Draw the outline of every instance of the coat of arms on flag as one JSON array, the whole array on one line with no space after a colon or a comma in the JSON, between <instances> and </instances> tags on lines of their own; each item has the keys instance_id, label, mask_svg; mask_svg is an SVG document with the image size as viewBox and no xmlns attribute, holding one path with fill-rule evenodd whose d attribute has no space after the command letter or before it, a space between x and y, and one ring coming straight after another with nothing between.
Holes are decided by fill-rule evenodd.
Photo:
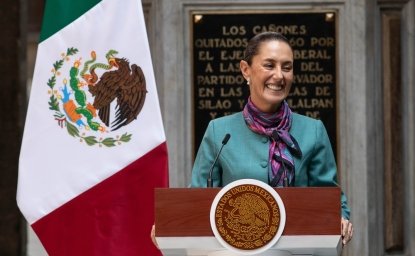
<instances>
[{"instance_id":1,"label":"coat of arms on flag","mask_svg":"<svg viewBox=\"0 0 415 256\"><path fill-rule=\"evenodd\" d=\"M17 200L20 209L27 221L39 238L49 255L107 255L111 256L162 255L152 242L149 234L154 221L154 188L168 186L168 170L167 147L141 2L137 0L47 0L45 7L45 13L37 56L20 155Z\"/></svg>"},{"instance_id":2,"label":"coat of arms on flag","mask_svg":"<svg viewBox=\"0 0 415 256\"><path fill-rule=\"evenodd\" d=\"M126 58L117 58L118 51L111 49L105 54L105 62L98 62L96 51L91 51L90 58L84 61L82 57L78 57L78 48L70 47L53 63L52 74L47 83L49 95L49 109L53 111L55 119L62 128L66 127L69 134L74 137L78 137L89 146L96 145L110 147L130 141L132 134L126 133L113 137L107 136L111 131L115 131L135 120L143 107L147 91L145 76L141 68L135 64L131 64ZM116 107L111 111L112 102L116 102ZM111 114L115 110L115 116L111 119Z\"/></svg>"}]
</instances>

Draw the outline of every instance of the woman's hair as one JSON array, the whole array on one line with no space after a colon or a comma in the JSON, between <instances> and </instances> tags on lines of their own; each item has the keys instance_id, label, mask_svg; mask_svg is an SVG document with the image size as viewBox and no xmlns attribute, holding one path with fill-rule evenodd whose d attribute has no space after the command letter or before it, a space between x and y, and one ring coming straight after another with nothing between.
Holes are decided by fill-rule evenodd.
<instances>
[{"instance_id":1,"label":"woman's hair","mask_svg":"<svg viewBox=\"0 0 415 256\"><path fill-rule=\"evenodd\" d=\"M259 34L258 34L253 37L249 40L248 44L244 52L244 59L251 66L252 58L259 53L258 52L261 43L269 41L274 41L272 40L281 41L287 43L290 47L291 48L290 44L287 38L281 34L276 32L264 32Z\"/></svg>"}]
</instances>

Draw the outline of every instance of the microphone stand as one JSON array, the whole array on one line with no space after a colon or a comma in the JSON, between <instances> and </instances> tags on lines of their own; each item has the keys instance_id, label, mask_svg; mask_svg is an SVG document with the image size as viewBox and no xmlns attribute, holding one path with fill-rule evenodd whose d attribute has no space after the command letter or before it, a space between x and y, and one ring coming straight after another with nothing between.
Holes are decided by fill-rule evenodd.
<instances>
[{"instance_id":1,"label":"microphone stand","mask_svg":"<svg viewBox=\"0 0 415 256\"><path fill-rule=\"evenodd\" d=\"M231 134L226 134L222 142L222 145L214 160L214 161L209 171L209 175L207 181L207 187L213 187L213 182L212 175L214 166L216 163L224 146L226 145L231 136L229 135Z\"/></svg>"}]
</instances>

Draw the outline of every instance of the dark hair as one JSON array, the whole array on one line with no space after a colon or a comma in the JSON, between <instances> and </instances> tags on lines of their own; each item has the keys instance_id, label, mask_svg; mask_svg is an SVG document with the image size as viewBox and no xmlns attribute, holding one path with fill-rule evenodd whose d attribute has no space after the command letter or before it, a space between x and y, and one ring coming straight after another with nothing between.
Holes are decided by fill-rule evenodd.
<instances>
[{"instance_id":1,"label":"dark hair","mask_svg":"<svg viewBox=\"0 0 415 256\"><path fill-rule=\"evenodd\" d=\"M290 44L287 38L281 34L276 32L264 32L259 34L258 34L253 37L249 40L248 44L244 52L244 60L250 65L252 61L252 59L258 52L259 47L261 43L274 40L279 41L281 41L287 43L290 47L292 49Z\"/></svg>"}]
</instances>

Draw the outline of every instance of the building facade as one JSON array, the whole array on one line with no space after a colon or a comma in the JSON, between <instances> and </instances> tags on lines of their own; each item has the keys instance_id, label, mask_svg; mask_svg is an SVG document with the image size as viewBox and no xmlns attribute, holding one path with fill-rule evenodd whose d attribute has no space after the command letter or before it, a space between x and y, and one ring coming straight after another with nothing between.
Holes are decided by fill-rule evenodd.
<instances>
[{"instance_id":1,"label":"building facade","mask_svg":"<svg viewBox=\"0 0 415 256\"><path fill-rule=\"evenodd\" d=\"M415 255L415 180L415 0L262 0L258 1L240 0L143 0L143 4L157 85L169 150L170 187L186 187L189 183L195 148L194 114L196 110L194 98L194 31L192 26L195 14L290 13L334 13L336 17L336 68L336 153L341 185L348 198L355 231L352 242L344 249L343 255ZM17 59L13 71L3 74L9 78L5 86L8 94L2 94L2 103L12 94L15 98L14 104L18 118L5 118L8 125L15 128L11 130L2 125L4 141L12 135L18 140L21 135L27 96L26 85L30 85L43 5L43 1L6 1L6 5L17 12L14 19L19 25L13 26L8 36L15 40L4 41L2 46L12 49L15 54L8 55L10 60ZM0 237L6 237L13 229L16 246L10 250L4 239L0 239L0 252L12 252L4 255L21 255L25 253L26 237L24 225L12 202L2 199L2 207L14 209L14 220L20 228L4 226ZM9 177L8 190L2 190L2 197L11 197L9 191L14 191L17 171L18 147L7 153L12 155L13 162L2 157L1 163L3 167L2 178ZM43 255L33 235L29 235L27 255L36 256ZM8 150L2 148L3 155ZM11 13L5 16L11 18Z\"/></svg>"}]
</instances>

